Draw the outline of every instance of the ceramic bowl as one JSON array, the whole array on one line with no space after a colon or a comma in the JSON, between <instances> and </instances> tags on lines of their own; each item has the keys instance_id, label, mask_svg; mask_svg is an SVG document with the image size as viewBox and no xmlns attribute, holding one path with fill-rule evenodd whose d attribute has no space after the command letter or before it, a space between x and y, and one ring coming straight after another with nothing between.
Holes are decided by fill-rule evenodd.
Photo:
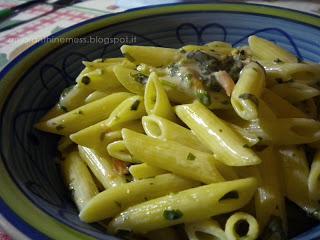
<instances>
[{"instance_id":1,"label":"ceramic bowl","mask_svg":"<svg viewBox=\"0 0 320 240\"><path fill-rule=\"evenodd\" d=\"M175 4L136 9L117 14L101 16L78 24L54 34L46 41L41 41L21 54L6 66L0 73L0 210L0 222L12 236L20 240L24 235L32 239L116 239L106 234L98 225L89 225L81 222L78 218L78 214L63 185L57 163L57 136L34 130L33 125L58 100L60 92L67 86L73 83L82 68L81 61L101 58L119 56L121 43L111 43L110 39L116 37L120 39L126 37L135 39L135 44L171 47L175 48L187 44L202 44L214 40L230 42L234 47L245 44L249 35L256 34L273 41L290 50L303 60L320 62L320 21L319 17L295 11L272 7L246 4L224 4ZM299 235L298 240L320 239L320 225L303 217L289 222L291 229L290 236ZM69 40L77 37L85 40ZM93 39L99 39L93 44ZM59 41L55 39L70 39Z\"/></svg>"}]
</instances>

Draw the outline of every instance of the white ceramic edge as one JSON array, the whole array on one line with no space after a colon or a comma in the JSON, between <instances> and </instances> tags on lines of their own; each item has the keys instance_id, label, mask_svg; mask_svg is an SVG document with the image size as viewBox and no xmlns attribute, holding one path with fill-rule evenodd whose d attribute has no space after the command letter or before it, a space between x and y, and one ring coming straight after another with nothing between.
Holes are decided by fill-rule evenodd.
<instances>
[{"instance_id":1,"label":"white ceramic edge","mask_svg":"<svg viewBox=\"0 0 320 240\"><path fill-rule=\"evenodd\" d=\"M3 215L0 214L0 225L3 230L4 230L7 235L14 240L31 240L31 239L22 233L10 223L5 219Z\"/></svg>"}]
</instances>

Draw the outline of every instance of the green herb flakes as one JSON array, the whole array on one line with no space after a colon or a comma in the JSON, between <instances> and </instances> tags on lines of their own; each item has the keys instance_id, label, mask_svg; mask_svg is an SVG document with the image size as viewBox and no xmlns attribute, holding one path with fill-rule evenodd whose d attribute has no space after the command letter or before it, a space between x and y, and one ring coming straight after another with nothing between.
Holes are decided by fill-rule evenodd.
<instances>
[{"instance_id":1,"label":"green herb flakes","mask_svg":"<svg viewBox=\"0 0 320 240\"><path fill-rule=\"evenodd\" d=\"M183 214L180 210L176 209L177 210L166 210L163 212L163 216L165 219L170 221L180 219L183 215Z\"/></svg>"},{"instance_id":2,"label":"green herb flakes","mask_svg":"<svg viewBox=\"0 0 320 240\"><path fill-rule=\"evenodd\" d=\"M117 201L114 201L114 202L120 209L122 207L121 203Z\"/></svg>"},{"instance_id":3,"label":"green herb flakes","mask_svg":"<svg viewBox=\"0 0 320 240\"><path fill-rule=\"evenodd\" d=\"M67 106L66 108L64 105L63 105L59 103L58 102L58 107L64 112L68 112Z\"/></svg>"},{"instance_id":4,"label":"green herb flakes","mask_svg":"<svg viewBox=\"0 0 320 240\"><path fill-rule=\"evenodd\" d=\"M199 101L203 104L207 106L209 106L211 103L211 99L207 91L203 90L199 90L196 92L196 96Z\"/></svg>"},{"instance_id":5,"label":"green herb flakes","mask_svg":"<svg viewBox=\"0 0 320 240\"><path fill-rule=\"evenodd\" d=\"M196 156L194 155L190 152L187 157L187 160L191 160L192 161L196 159Z\"/></svg>"}]
</instances>

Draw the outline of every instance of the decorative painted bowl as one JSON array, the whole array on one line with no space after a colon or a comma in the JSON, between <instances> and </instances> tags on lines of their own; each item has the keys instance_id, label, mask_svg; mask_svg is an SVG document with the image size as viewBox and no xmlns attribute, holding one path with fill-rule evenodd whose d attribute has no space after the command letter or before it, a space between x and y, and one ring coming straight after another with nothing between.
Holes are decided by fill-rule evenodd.
<instances>
[{"instance_id":1,"label":"decorative painted bowl","mask_svg":"<svg viewBox=\"0 0 320 240\"><path fill-rule=\"evenodd\" d=\"M57 163L57 137L34 130L33 125L58 100L59 94L66 86L71 84L82 68L81 61L120 55L119 47L122 43L110 43L113 37L128 37L127 42L134 36L137 44L171 47L179 47L186 44L202 44L214 40L227 41L236 46L244 44L249 35L256 34L273 41L288 49L304 60L320 62L320 21L319 17L285 9L264 6L244 4L173 4L133 10L122 13L99 17L76 25L52 35L48 40L40 42L24 52L4 68L0 74L0 197L0 222L13 237L22 240L24 235L32 239L117 239L109 236L97 225L90 225L83 223L78 219L77 212L63 185ZM306 222L302 217L289 223L291 237L301 233L295 240L320 239L320 226L313 222ZM93 39L97 39L99 43L92 44ZM70 40L75 37L82 37L79 39Z\"/></svg>"}]
</instances>

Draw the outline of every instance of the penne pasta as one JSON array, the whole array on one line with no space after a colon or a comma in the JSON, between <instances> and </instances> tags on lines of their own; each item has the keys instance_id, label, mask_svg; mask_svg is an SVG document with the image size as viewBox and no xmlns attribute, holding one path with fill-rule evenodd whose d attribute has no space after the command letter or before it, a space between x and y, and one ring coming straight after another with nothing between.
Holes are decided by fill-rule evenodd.
<instances>
[{"instance_id":1,"label":"penne pasta","mask_svg":"<svg viewBox=\"0 0 320 240\"><path fill-rule=\"evenodd\" d=\"M282 231L285 233L287 229L286 212L285 206L284 191L284 185L281 172L279 163L280 161L280 156L277 155L273 147L270 146L261 151L259 155L262 160L262 164L258 167L260 171L261 179L257 192L255 196L255 201L256 217L262 230L264 229L273 216L278 216L282 224Z\"/></svg>"},{"instance_id":2,"label":"penne pasta","mask_svg":"<svg viewBox=\"0 0 320 240\"><path fill-rule=\"evenodd\" d=\"M148 178L167 173L167 171L160 168L154 167L149 165L145 163L142 163L140 164L131 165L129 168L129 171L135 180L138 180Z\"/></svg>"},{"instance_id":3,"label":"penne pasta","mask_svg":"<svg viewBox=\"0 0 320 240\"><path fill-rule=\"evenodd\" d=\"M123 66L119 65L118 65L113 68L114 73L117 78L117 79L123 86L125 88L129 91L135 94L141 95L141 97L144 93L144 87L143 83L147 81L148 78L149 77L133 69L127 68Z\"/></svg>"},{"instance_id":4,"label":"penne pasta","mask_svg":"<svg viewBox=\"0 0 320 240\"><path fill-rule=\"evenodd\" d=\"M233 92L232 90L231 101L232 105L237 114L242 118L246 120L253 120L258 118L259 99L265 87L265 75L264 70L259 64L252 62L244 67L240 73L240 77L234 88Z\"/></svg>"},{"instance_id":5,"label":"penne pasta","mask_svg":"<svg viewBox=\"0 0 320 240\"><path fill-rule=\"evenodd\" d=\"M37 123L35 126L38 129L44 131L58 134L63 135L67 135L71 134L98 122L108 117L113 110L120 102L133 95L123 92L115 93L98 100L77 108L71 111L53 118L46 121Z\"/></svg>"},{"instance_id":6,"label":"penne pasta","mask_svg":"<svg viewBox=\"0 0 320 240\"><path fill-rule=\"evenodd\" d=\"M228 240L249 239L255 239L258 237L259 231L259 226L257 221L254 217L249 214L242 212L236 212L228 218L228 219L225 226L225 232ZM241 223L247 225L247 232L241 232L240 225Z\"/></svg>"},{"instance_id":7,"label":"penne pasta","mask_svg":"<svg viewBox=\"0 0 320 240\"><path fill-rule=\"evenodd\" d=\"M176 112L179 118L190 127L199 138L201 140L207 143L217 159L230 166L242 166L259 164L261 161L257 155L248 147L246 141L242 138L220 119L197 101L187 105L181 105L176 107Z\"/></svg>"},{"instance_id":8,"label":"penne pasta","mask_svg":"<svg viewBox=\"0 0 320 240\"><path fill-rule=\"evenodd\" d=\"M72 197L76 204L79 210L81 211L93 197L99 193L97 188L91 175L86 165L82 160L77 152L70 152L66 157L62 164L63 168L63 172L65 179L66 184L72 192Z\"/></svg>"},{"instance_id":9,"label":"penne pasta","mask_svg":"<svg viewBox=\"0 0 320 240\"><path fill-rule=\"evenodd\" d=\"M217 221L213 220L209 219L211 220L205 220L193 223L191 223L185 224L185 230L188 236L188 240L203 240L203 238L201 238L201 235L204 234L212 239L221 240L228 240L224 231L221 227Z\"/></svg>"},{"instance_id":10,"label":"penne pasta","mask_svg":"<svg viewBox=\"0 0 320 240\"><path fill-rule=\"evenodd\" d=\"M283 62L292 62L294 63L298 61L296 57L291 53L271 42L265 39L253 35L248 38L249 47L252 52L253 56L254 56L259 59L273 62L274 61L278 60L278 59Z\"/></svg>"},{"instance_id":11,"label":"penne pasta","mask_svg":"<svg viewBox=\"0 0 320 240\"><path fill-rule=\"evenodd\" d=\"M119 140L108 144L107 149L108 153L110 156L125 162L134 163L140 163L140 161L132 157L125 145L123 140Z\"/></svg>"},{"instance_id":12,"label":"penne pasta","mask_svg":"<svg viewBox=\"0 0 320 240\"><path fill-rule=\"evenodd\" d=\"M318 212L320 208L320 204L315 201L311 200L309 196L308 182L309 170L308 165L305 154L303 150L293 146L288 147L281 147L279 150L281 162L282 170L284 175L285 191L286 196L292 201L299 206L310 215L315 217L319 219Z\"/></svg>"},{"instance_id":13,"label":"penne pasta","mask_svg":"<svg viewBox=\"0 0 320 240\"><path fill-rule=\"evenodd\" d=\"M283 98L279 96L275 93L274 92L269 90L270 89L265 89L262 95L262 99L274 113L278 118L307 118L307 115L302 111Z\"/></svg>"},{"instance_id":14,"label":"penne pasta","mask_svg":"<svg viewBox=\"0 0 320 240\"><path fill-rule=\"evenodd\" d=\"M126 182L124 176L123 176L116 172L113 160L105 155L101 156L96 152L92 149L81 146L79 146L79 153L81 157L86 163L96 177L106 189L120 185Z\"/></svg>"},{"instance_id":15,"label":"penne pasta","mask_svg":"<svg viewBox=\"0 0 320 240\"><path fill-rule=\"evenodd\" d=\"M170 140L178 142L184 145L197 150L205 152L211 152L192 132L192 131L166 119L158 116L152 115L142 117L142 123L144 130L148 136L159 139L164 140Z\"/></svg>"},{"instance_id":16,"label":"penne pasta","mask_svg":"<svg viewBox=\"0 0 320 240\"><path fill-rule=\"evenodd\" d=\"M120 49L121 49L121 51L127 59L133 62L138 63L144 63L155 67L167 65L174 61L178 56L178 51L175 49L157 47L149 46L139 46L127 45L123 45Z\"/></svg>"},{"instance_id":17,"label":"penne pasta","mask_svg":"<svg viewBox=\"0 0 320 240\"><path fill-rule=\"evenodd\" d=\"M206 183L209 183L223 181L224 179L218 171L215 165L216 160L212 156L211 154L205 153L185 146L173 141L164 141L146 136L127 129L123 129L122 134L125 145L134 158L155 167L161 168L174 173L178 175ZM144 147L148 145L148 149Z\"/></svg>"},{"instance_id":18,"label":"penne pasta","mask_svg":"<svg viewBox=\"0 0 320 240\"><path fill-rule=\"evenodd\" d=\"M121 229L125 229L140 233L145 233L150 231L183 223L188 223L198 221L224 213L231 212L242 207L248 202L256 190L257 184L255 178L247 178L238 180L211 184L190 189L144 202L133 206L122 212L110 222L108 229L110 233L114 233ZM233 194L227 194L232 192Z\"/></svg>"},{"instance_id":19,"label":"penne pasta","mask_svg":"<svg viewBox=\"0 0 320 240\"><path fill-rule=\"evenodd\" d=\"M166 93L158 79L156 73L151 73L147 82L145 89L144 102L146 110L149 116L153 114L167 119L175 122L178 120L177 119L168 98Z\"/></svg>"},{"instance_id":20,"label":"penne pasta","mask_svg":"<svg viewBox=\"0 0 320 240\"><path fill-rule=\"evenodd\" d=\"M131 206L143 202L172 193L178 192L182 190L198 186L200 184L194 181L185 179L172 174L163 174L153 178L145 179L123 184L119 186L108 189L100 193L90 201L80 213L80 219L86 222L94 222L112 217Z\"/></svg>"},{"instance_id":21,"label":"penne pasta","mask_svg":"<svg viewBox=\"0 0 320 240\"><path fill-rule=\"evenodd\" d=\"M320 95L320 91L317 89L301 83L297 83L293 82L294 83L288 83L278 84L272 87L271 90L272 91L283 98L292 103L295 103L307 100Z\"/></svg>"}]
</instances>

